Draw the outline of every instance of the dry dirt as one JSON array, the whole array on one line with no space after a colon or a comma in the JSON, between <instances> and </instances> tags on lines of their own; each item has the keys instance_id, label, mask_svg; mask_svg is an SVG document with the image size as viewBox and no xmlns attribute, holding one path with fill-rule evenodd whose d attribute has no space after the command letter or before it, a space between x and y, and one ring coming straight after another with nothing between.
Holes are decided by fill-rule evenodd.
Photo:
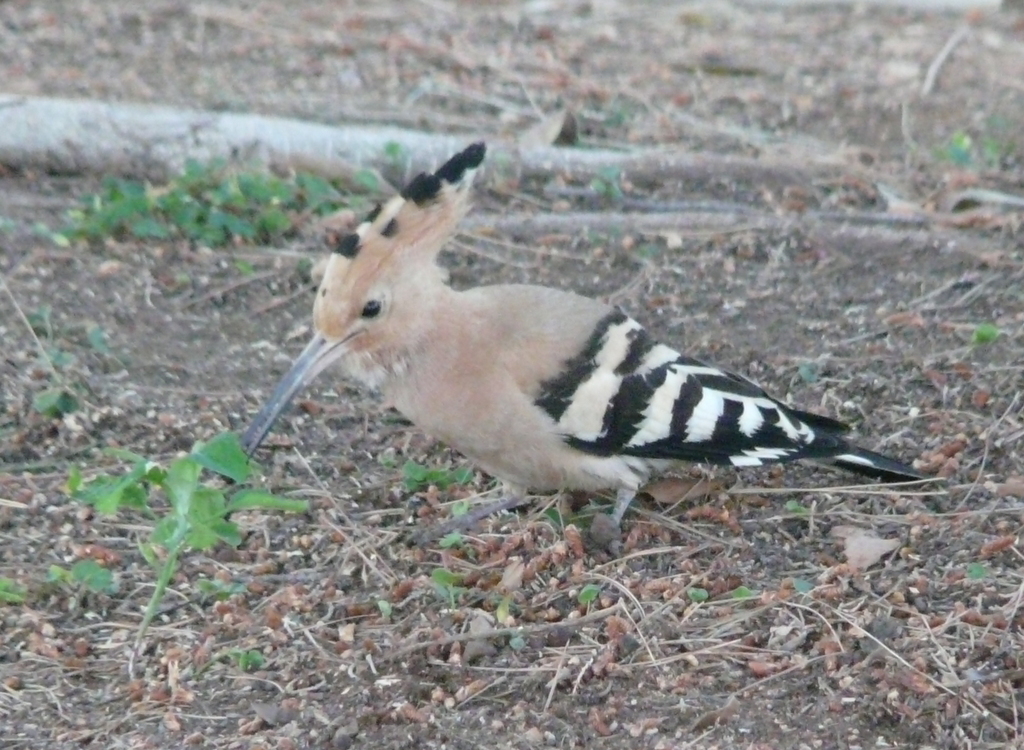
<instances>
[{"instance_id":1,"label":"dry dirt","mask_svg":"<svg viewBox=\"0 0 1024 750\"><path fill-rule=\"evenodd\" d=\"M101 449L116 444L163 461L224 429L241 429L307 337L311 298L298 263L317 243L221 251L164 243L57 248L32 226L61 226L65 211L98 185L94 178L0 171L0 261L6 288L0 290L0 575L28 590L24 604L0 605L0 733L5 748L327 747L996 748L1018 742L1024 669L1022 548L1024 265L1020 217L987 209L910 231L884 208L879 185L931 211L971 186L1024 195L1024 23L1018 14L959 16L858 8L777 10L730 4L382 2L352 3L0 2L0 87L11 93L81 96L282 114L328 122L386 123L500 140L563 106L578 114L584 144L626 148L639 144L787 160L833 157L848 176L776 189L744 180L626 189L631 199L745 203L794 216L790 229L643 236L624 232L504 238L516 248L472 238L445 256L455 285L526 279L614 298L665 340L752 376L782 397L852 422L860 441L948 476L944 494L836 490L850 477L806 468L716 475L726 489L664 506L649 499L627 518L625 548L617 559L552 524L547 497L528 512L483 523L460 549L406 547L408 531L445 518L452 500L490 490L488 477L449 491L407 492L399 469L406 460L459 467L463 460L395 418L371 394L325 377L279 425L263 459L268 487L313 502L306 517L252 514L238 519L249 534L240 549L186 557L130 675L127 654L155 577L136 546L150 528L141 516L96 517L61 491L71 464L88 472L116 465ZM62 421L43 418L30 404L52 382L21 314L52 307L52 332L44 344L76 356L67 372L85 406ZM480 191L477 214L532 210L541 214L595 207L555 183ZM92 556L112 567L119 591L101 596L46 583L48 568ZM876 221L829 242L801 227L799 210L874 212ZM856 526L898 547L863 572L850 568L835 530ZM480 617L493 617L505 596L511 631L483 642L451 641ZM429 575L440 566L467 576L454 603L438 595ZM927 97L920 94L928 67L965 21L970 28L945 60ZM204 600L195 583L211 576L243 587L224 602ZM247 674L228 656L237 649L261 651L266 664ZM971 344L977 325L990 321L1003 332L993 344ZM92 324L107 332L111 354L99 354L86 339ZM591 498L576 499L580 527L592 513ZM578 598L588 583L602 588L588 608ZM239 258L258 272L243 277Z\"/></svg>"}]
</instances>

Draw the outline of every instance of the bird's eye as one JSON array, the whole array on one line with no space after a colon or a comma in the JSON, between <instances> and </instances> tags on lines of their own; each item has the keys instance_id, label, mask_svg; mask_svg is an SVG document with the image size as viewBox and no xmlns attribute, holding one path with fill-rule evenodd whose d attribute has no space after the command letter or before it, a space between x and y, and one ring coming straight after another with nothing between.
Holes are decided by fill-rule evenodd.
<instances>
[{"instance_id":1,"label":"bird's eye","mask_svg":"<svg viewBox=\"0 0 1024 750\"><path fill-rule=\"evenodd\" d=\"M371 319L377 317L380 313L382 309L381 301L377 300L369 300L364 306L361 313L361 316L366 319Z\"/></svg>"}]
</instances>

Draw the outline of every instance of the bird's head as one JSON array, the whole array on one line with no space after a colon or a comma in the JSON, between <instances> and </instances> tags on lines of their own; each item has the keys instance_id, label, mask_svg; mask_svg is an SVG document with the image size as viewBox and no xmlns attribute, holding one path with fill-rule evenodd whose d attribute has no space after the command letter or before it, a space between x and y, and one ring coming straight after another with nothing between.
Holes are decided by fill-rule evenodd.
<instances>
[{"instance_id":1,"label":"bird's head","mask_svg":"<svg viewBox=\"0 0 1024 750\"><path fill-rule=\"evenodd\" d=\"M475 143L454 156L432 174L420 173L395 197L374 209L353 233L343 236L332 248L313 308L314 336L289 370L243 436L242 445L251 456L294 396L330 364L343 359L351 372L372 383L386 376L390 368L401 366L401 353L418 330L417 324L444 281L435 259L468 208L469 185L486 152L484 143Z\"/></svg>"}]
</instances>

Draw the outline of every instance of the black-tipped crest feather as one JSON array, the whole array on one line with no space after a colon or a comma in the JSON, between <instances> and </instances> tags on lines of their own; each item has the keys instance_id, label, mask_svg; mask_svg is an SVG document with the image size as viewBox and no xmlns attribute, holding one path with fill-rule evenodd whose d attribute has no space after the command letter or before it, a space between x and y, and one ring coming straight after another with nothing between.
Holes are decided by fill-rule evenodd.
<instances>
[{"instance_id":1,"label":"black-tipped crest feather","mask_svg":"<svg viewBox=\"0 0 1024 750\"><path fill-rule=\"evenodd\" d=\"M412 179L409 183L401 192L402 197L415 203L420 206L428 204L437 198L444 184L457 184L462 180L467 172L480 166L486 154L486 146L482 141L473 144L453 156L446 162L432 175L421 173Z\"/></svg>"},{"instance_id":2,"label":"black-tipped crest feather","mask_svg":"<svg viewBox=\"0 0 1024 750\"><path fill-rule=\"evenodd\" d=\"M486 146L482 141L471 145L451 158L435 172L435 176L439 179L450 184L455 184L461 181L466 172L477 168L482 162L486 153Z\"/></svg>"},{"instance_id":3,"label":"black-tipped crest feather","mask_svg":"<svg viewBox=\"0 0 1024 750\"><path fill-rule=\"evenodd\" d=\"M349 233L342 237L337 243L334 248L334 252L349 259L354 258L358 252L360 237L358 233Z\"/></svg>"}]
</instances>

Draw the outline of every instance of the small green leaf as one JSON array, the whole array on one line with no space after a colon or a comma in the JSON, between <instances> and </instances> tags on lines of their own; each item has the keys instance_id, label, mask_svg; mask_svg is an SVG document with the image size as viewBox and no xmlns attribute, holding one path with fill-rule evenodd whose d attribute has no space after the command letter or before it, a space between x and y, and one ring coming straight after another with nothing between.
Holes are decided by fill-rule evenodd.
<instances>
[{"instance_id":1,"label":"small green leaf","mask_svg":"<svg viewBox=\"0 0 1024 750\"><path fill-rule=\"evenodd\" d=\"M212 471L239 483L246 481L251 475L252 470L237 434L233 432L223 432L205 443L197 442L192 451L191 455L200 465Z\"/></svg>"},{"instance_id":2,"label":"small green leaf","mask_svg":"<svg viewBox=\"0 0 1024 750\"><path fill-rule=\"evenodd\" d=\"M401 166L408 159L408 149L400 143L393 141L389 141L384 146L384 153L388 160L393 164Z\"/></svg>"},{"instance_id":3,"label":"small green leaf","mask_svg":"<svg viewBox=\"0 0 1024 750\"><path fill-rule=\"evenodd\" d=\"M461 546L464 540L463 535L459 532L455 531L447 534L438 542L439 546L444 549L447 549Z\"/></svg>"},{"instance_id":4,"label":"small green leaf","mask_svg":"<svg viewBox=\"0 0 1024 750\"><path fill-rule=\"evenodd\" d=\"M595 584L586 584L580 591L577 598L579 603L584 606L588 606L596 600L600 593L601 587Z\"/></svg>"},{"instance_id":5,"label":"small green leaf","mask_svg":"<svg viewBox=\"0 0 1024 750\"><path fill-rule=\"evenodd\" d=\"M70 583L72 579L71 571L55 564L51 564L48 569L46 582L53 583Z\"/></svg>"},{"instance_id":6,"label":"small green leaf","mask_svg":"<svg viewBox=\"0 0 1024 750\"><path fill-rule=\"evenodd\" d=\"M225 582L218 579L201 579L196 582L196 587L205 598L211 598L218 601L222 601L227 599L231 596L245 593L247 589L245 585L236 581Z\"/></svg>"},{"instance_id":7,"label":"small green leaf","mask_svg":"<svg viewBox=\"0 0 1024 750\"><path fill-rule=\"evenodd\" d=\"M83 485L83 478L80 470L77 466L73 465L70 469L65 489L68 494L73 495L80 490Z\"/></svg>"},{"instance_id":8,"label":"small green leaf","mask_svg":"<svg viewBox=\"0 0 1024 750\"><path fill-rule=\"evenodd\" d=\"M784 505L784 509L788 512L798 515L805 516L809 514L809 510L797 500L788 500Z\"/></svg>"},{"instance_id":9,"label":"small green leaf","mask_svg":"<svg viewBox=\"0 0 1024 750\"><path fill-rule=\"evenodd\" d=\"M5 577L0 577L0 604L22 604L25 600L25 589L12 579Z\"/></svg>"},{"instance_id":10,"label":"small green leaf","mask_svg":"<svg viewBox=\"0 0 1024 750\"><path fill-rule=\"evenodd\" d=\"M991 343L998 339L1000 332L999 328L995 325L991 323L984 323L977 326L973 334L972 341L974 344L979 345Z\"/></svg>"},{"instance_id":11,"label":"small green leaf","mask_svg":"<svg viewBox=\"0 0 1024 750\"><path fill-rule=\"evenodd\" d=\"M77 359L75 355L68 351L57 348L49 348L47 352L50 364L52 364L55 369L62 370L66 369L74 364Z\"/></svg>"},{"instance_id":12,"label":"small green leaf","mask_svg":"<svg viewBox=\"0 0 1024 750\"><path fill-rule=\"evenodd\" d=\"M123 503L132 507L144 507L148 500L146 490L138 484L145 474L148 466L143 462L135 464L130 471L119 477L99 476L83 484L79 475L76 488L69 488L74 499L94 506L100 514L115 515Z\"/></svg>"},{"instance_id":13,"label":"small green leaf","mask_svg":"<svg viewBox=\"0 0 1024 750\"><path fill-rule=\"evenodd\" d=\"M739 586L731 592L731 597L734 599L741 600L753 598L757 596L757 594L746 586Z\"/></svg>"},{"instance_id":14,"label":"small green leaf","mask_svg":"<svg viewBox=\"0 0 1024 750\"><path fill-rule=\"evenodd\" d=\"M237 259L234 264L237 270L244 276L250 276L255 273L255 269L252 263L243 259Z\"/></svg>"},{"instance_id":15,"label":"small green leaf","mask_svg":"<svg viewBox=\"0 0 1024 750\"><path fill-rule=\"evenodd\" d=\"M158 522L151 533L151 543L170 549L176 547L179 542L176 538L183 539L188 530L188 522L184 517L173 515L167 515Z\"/></svg>"},{"instance_id":16,"label":"small green leaf","mask_svg":"<svg viewBox=\"0 0 1024 750\"><path fill-rule=\"evenodd\" d=\"M967 565L966 576L972 580L980 580L985 579L988 575L988 568L983 564L978 562L974 562Z\"/></svg>"},{"instance_id":17,"label":"small green leaf","mask_svg":"<svg viewBox=\"0 0 1024 750\"><path fill-rule=\"evenodd\" d=\"M97 325L91 325L87 331L87 339L93 350L101 354L111 354L106 339L106 335L103 329Z\"/></svg>"},{"instance_id":18,"label":"small green leaf","mask_svg":"<svg viewBox=\"0 0 1024 750\"><path fill-rule=\"evenodd\" d=\"M26 317L32 329L38 336L49 337L52 330L51 322L52 308L47 305L42 305L34 311L27 312Z\"/></svg>"},{"instance_id":19,"label":"small green leaf","mask_svg":"<svg viewBox=\"0 0 1024 750\"><path fill-rule=\"evenodd\" d=\"M462 581L462 575L442 568L435 568L431 574L431 579L438 585L444 587L451 587L458 586Z\"/></svg>"},{"instance_id":20,"label":"small green leaf","mask_svg":"<svg viewBox=\"0 0 1024 750\"><path fill-rule=\"evenodd\" d=\"M190 548L194 550L205 551L214 547L220 539L219 535L214 531L212 527L198 522L193 522L188 525L188 532L185 538L184 543Z\"/></svg>"},{"instance_id":21,"label":"small green leaf","mask_svg":"<svg viewBox=\"0 0 1024 750\"><path fill-rule=\"evenodd\" d=\"M699 603L707 601L709 597L709 593L706 589L694 587L687 590L687 595L690 600L696 603Z\"/></svg>"},{"instance_id":22,"label":"small green leaf","mask_svg":"<svg viewBox=\"0 0 1024 750\"><path fill-rule=\"evenodd\" d=\"M387 619L391 619L393 610L391 603L383 599L378 599L376 602L378 609L383 617Z\"/></svg>"},{"instance_id":23,"label":"small green leaf","mask_svg":"<svg viewBox=\"0 0 1024 750\"><path fill-rule=\"evenodd\" d=\"M357 186L362 187L365 191L370 193L377 192L380 188L378 177L372 170L366 169L357 169L353 175L353 181Z\"/></svg>"},{"instance_id":24,"label":"small green leaf","mask_svg":"<svg viewBox=\"0 0 1024 750\"><path fill-rule=\"evenodd\" d=\"M265 663L265 658L262 653L256 650L234 650L229 653L231 657L235 662L239 668L246 672L250 672L261 668Z\"/></svg>"},{"instance_id":25,"label":"small green leaf","mask_svg":"<svg viewBox=\"0 0 1024 750\"><path fill-rule=\"evenodd\" d=\"M551 522L555 529L560 530L564 529L566 522L561 513L557 507L551 507L546 510L543 515Z\"/></svg>"},{"instance_id":26,"label":"small green leaf","mask_svg":"<svg viewBox=\"0 0 1024 750\"><path fill-rule=\"evenodd\" d=\"M527 644L526 640L520 635L514 635L509 640L509 646L513 651L518 652L523 650L526 648Z\"/></svg>"},{"instance_id":27,"label":"small green leaf","mask_svg":"<svg viewBox=\"0 0 1024 750\"><path fill-rule=\"evenodd\" d=\"M247 489L235 493L227 503L226 509L230 513L250 509L259 509L301 513L307 512L309 505L307 501L283 498L261 490Z\"/></svg>"},{"instance_id":28,"label":"small green leaf","mask_svg":"<svg viewBox=\"0 0 1024 750\"><path fill-rule=\"evenodd\" d=\"M806 594L811 592L815 587L814 583L802 578L794 578L793 583L794 589L799 593Z\"/></svg>"},{"instance_id":29,"label":"small green leaf","mask_svg":"<svg viewBox=\"0 0 1024 750\"><path fill-rule=\"evenodd\" d=\"M798 374L805 383L812 384L816 382L819 378L819 365L814 362L806 362L800 364L798 367Z\"/></svg>"},{"instance_id":30,"label":"small green leaf","mask_svg":"<svg viewBox=\"0 0 1024 750\"><path fill-rule=\"evenodd\" d=\"M144 558L153 568L158 568L161 563L152 543L140 542L138 546ZM155 536L156 532L155 529L150 536Z\"/></svg>"},{"instance_id":31,"label":"small green leaf","mask_svg":"<svg viewBox=\"0 0 1024 750\"><path fill-rule=\"evenodd\" d=\"M511 597L506 595L502 597L495 611L495 618L499 625L505 623L510 615Z\"/></svg>"},{"instance_id":32,"label":"small green leaf","mask_svg":"<svg viewBox=\"0 0 1024 750\"><path fill-rule=\"evenodd\" d=\"M79 407L77 399L65 389L51 389L37 393L33 400L33 408L39 413L51 418L58 418L77 411Z\"/></svg>"},{"instance_id":33,"label":"small green leaf","mask_svg":"<svg viewBox=\"0 0 1024 750\"><path fill-rule=\"evenodd\" d=\"M193 498L198 486L198 481L202 468L198 461L190 457L176 459L170 466L163 485L171 505L179 516L188 516Z\"/></svg>"},{"instance_id":34,"label":"small green leaf","mask_svg":"<svg viewBox=\"0 0 1024 750\"><path fill-rule=\"evenodd\" d=\"M85 559L77 562L71 568L70 574L73 580L82 584L92 591L98 593L112 593L116 590L112 572L102 566L96 561L92 559Z\"/></svg>"}]
</instances>

